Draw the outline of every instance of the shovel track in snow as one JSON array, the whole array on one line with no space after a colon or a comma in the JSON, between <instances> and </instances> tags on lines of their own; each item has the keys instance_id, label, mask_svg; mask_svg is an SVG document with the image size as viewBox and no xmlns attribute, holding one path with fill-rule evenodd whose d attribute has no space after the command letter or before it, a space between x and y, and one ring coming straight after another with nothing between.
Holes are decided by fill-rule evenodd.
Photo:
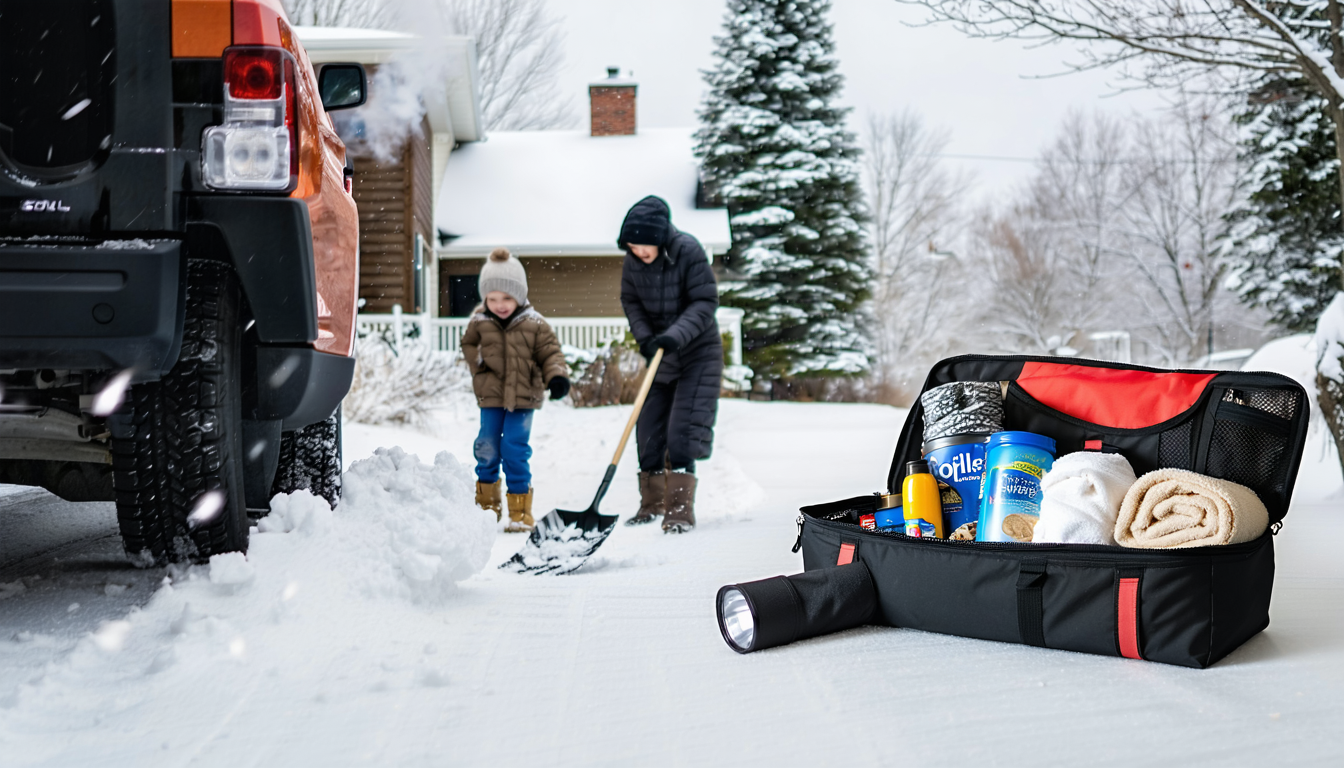
<instances>
[{"instance_id":1,"label":"shovel track in snow","mask_svg":"<svg viewBox=\"0 0 1344 768\"><path fill-rule=\"evenodd\" d=\"M226 264L192 259L189 263L181 354L171 371L159 381L131 387L125 408L130 410L129 433L113 440L113 469L118 518L125 548L135 562L146 565L185 560L204 560L216 553L246 549L248 529L239 470L241 453L240 350L239 294L235 275ZM193 525L187 519L204 494L213 491L222 495L223 508L212 517Z\"/></svg>"},{"instance_id":2,"label":"shovel track in snow","mask_svg":"<svg viewBox=\"0 0 1344 768\"><path fill-rule=\"evenodd\" d=\"M278 467L272 489L272 495L306 489L327 501L333 509L337 506L341 494L342 438L342 421L340 407L326 420L281 435Z\"/></svg>"}]
</instances>

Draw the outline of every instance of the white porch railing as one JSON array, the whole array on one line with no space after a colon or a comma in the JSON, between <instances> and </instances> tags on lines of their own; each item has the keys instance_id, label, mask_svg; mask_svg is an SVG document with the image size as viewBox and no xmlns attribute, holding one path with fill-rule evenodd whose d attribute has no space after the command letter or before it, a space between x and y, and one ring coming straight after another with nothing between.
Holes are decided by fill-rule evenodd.
<instances>
[{"instance_id":1,"label":"white porch railing","mask_svg":"<svg viewBox=\"0 0 1344 768\"><path fill-rule=\"evenodd\" d=\"M470 319L463 317L435 317L428 314L404 314L396 304L391 314L358 314L356 324L357 336L377 335L396 345L405 338L428 338L438 351L456 353L460 348L460 339ZM546 317L547 321L555 331L561 344L583 349L593 349L610 340L622 338L629 328L627 320L623 317ZM716 316L721 332L731 335L729 359L733 365L741 365L741 324L743 310L720 307Z\"/></svg>"}]
</instances>

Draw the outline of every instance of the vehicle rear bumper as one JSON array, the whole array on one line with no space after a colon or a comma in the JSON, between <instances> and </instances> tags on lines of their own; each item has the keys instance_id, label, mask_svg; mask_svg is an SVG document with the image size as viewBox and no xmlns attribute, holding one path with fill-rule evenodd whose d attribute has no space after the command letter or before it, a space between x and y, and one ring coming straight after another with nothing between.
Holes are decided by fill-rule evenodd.
<instances>
[{"instance_id":1,"label":"vehicle rear bumper","mask_svg":"<svg viewBox=\"0 0 1344 768\"><path fill-rule=\"evenodd\" d=\"M258 420L281 420L284 430L293 430L325 420L333 414L349 390L353 378L355 358L329 354L309 348L296 347L261 347L257 349L256 410L246 417Z\"/></svg>"},{"instance_id":2,"label":"vehicle rear bumper","mask_svg":"<svg viewBox=\"0 0 1344 768\"><path fill-rule=\"evenodd\" d=\"M87 246L32 242L0 242L0 369L135 370L137 380L157 378L171 367L177 356L182 305L181 242L130 240Z\"/></svg>"}]
</instances>

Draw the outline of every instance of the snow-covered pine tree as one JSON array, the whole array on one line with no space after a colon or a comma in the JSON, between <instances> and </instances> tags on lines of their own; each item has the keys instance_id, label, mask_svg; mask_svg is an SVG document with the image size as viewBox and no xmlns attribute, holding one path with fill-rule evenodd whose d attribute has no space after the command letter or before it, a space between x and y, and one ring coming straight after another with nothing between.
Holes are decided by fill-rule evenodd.
<instances>
[{"instance_id":1,"label":"snow-covered pine tree","mask_svg":"<svg viewBox=\"0 0 1344 768\"><path fill-rule=\"evenodd\" d=\"M1340 190L1334 125L1328 116L1328 103L1300 83L1278 80L1267 83L1256 92L1261 97L1237 118L1243 127L1241 159L1244 197L1228 216L1229 230L1222 249L1234 287L1243 301L1269 309L1274 324L1293 332L1312 331L1320 314L1337 291L1344 252L1344 234L1340 228Z\"/></svg>"},{"instance_id":2,"label":"snow-covered pine tree","mask_svg":"<svg viewBox=\"0 0 1344 768\"><path fill-rule=\"evenodd\" d=\"M766 378L867 372L872 349L863 307L871 286L863 226L864 213L854 137L845 127L846 110L833 105L843 82L833 50L828 0L728 0L724 35L717 38L716 65L705 74L710 90L700 111L697 152L710 193L728 206L734 240L725 264L744 280L723 290L723 304L744 309L744 347L749 365Z\"/></svg>"}]
</instances>

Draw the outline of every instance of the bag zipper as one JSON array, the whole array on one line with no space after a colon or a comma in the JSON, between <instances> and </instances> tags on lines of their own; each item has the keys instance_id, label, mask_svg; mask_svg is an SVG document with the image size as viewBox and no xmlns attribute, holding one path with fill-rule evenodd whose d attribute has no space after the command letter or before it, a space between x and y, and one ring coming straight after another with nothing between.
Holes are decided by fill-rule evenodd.
<instances>
[{"instance_id":1,"label":"bag zipper","mask_svg":"<svg viewBox=\"0 0 1344 768\"><path fill-rule=\"evenodd\" d=\"M802 545L802 539L805 520L804 514L800 513L797 518L797 538L791 550L792 553L798 553Z\"/></svg>"},{"instance_id":2,"label":"bag zipper","mask_svg":"<svg viewBox=\"0 0 1344 768\"><path fill-rule=\"evenodd\" d=\"M1260 545L1260 538L1237 544L1184 549L1154 550L1101 545L1056 543L955 541L946 539L911 537L897 531L867 530L850 523L813 519L814 523L841 533L854 533L858 535L877 536L919 543L923 546L951 547L968 551L1002 551L1031 552L1056 551L1082 555L1103 554L1112 559L1118 554L1159 556L1159 553L1174 555L1231 555L1252 550ZM799 535L794 552L800 548L804 521L803 515L799 515L798 529Z\"/></svg>"},{"instance_id":3,"label":"bag zipper","mask_svg":"<svg viewBox=\"0 0 1344 768\"><path fill-rule=\"evenodd\" d=\"M939 362L938 367L965 361L990 359L1011 361L1051 363L1129 371L1134 370L1155 373L1180 373L1205 375L1211 372L1206 369L1192 369L1160 368L1084 358L1074 358L1077 362L1068 362L1069 358L1033 355L990 355L971 353L948 358ZM1268 371L1217 371L1213 373L1233 373L1249 375L1264 375L1276 377L1288 383L1297 383L1280 373ZM927 390L922 388L920 394Z\"/></svg>"}]
</instances>

